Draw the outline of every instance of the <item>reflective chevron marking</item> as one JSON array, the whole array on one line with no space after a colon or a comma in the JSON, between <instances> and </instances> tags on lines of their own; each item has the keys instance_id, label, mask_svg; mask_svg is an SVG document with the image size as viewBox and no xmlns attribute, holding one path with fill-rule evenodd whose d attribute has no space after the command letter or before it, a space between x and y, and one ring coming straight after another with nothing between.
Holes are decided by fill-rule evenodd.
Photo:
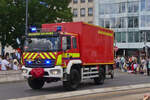
<instances>
[{"instance_id":1,"label":"reflective chevron marking","mask_svg":"<svg viewBox=\"0 0 150 100\"><path fill-rule=\"evenodd\" d=\"M34 59L38 56L38 55L36 52L35 55L31 58Z\"/></svg>"},{"instance_id":2,"label":"reflective chevron marking","mask_svg":"<svg viewBox=\"0 0 150 100\"><path fill-rule=\"evenodd\" d=\"M40 53L40 57L43 59L45 59L45 57L41 54L43 53Z\"/></svg>"},{"instance_id":3,"label":"reflective chevron marking","mask_svg":"<svg viewBox=\"0 0 150 100\"><path fill-rule=\"evenodd\" d=\"M40 57L40 59L56 59L57 53L57 52L52 53L54 52L49 52L35 53L31 52L33 53L26 52L28 53L23 53L23 59L35 59Z\"/></svg>"},{"instance_id":4,"label":"reflective chevron marking","mask_svg":"<svg viewBox=\"0 0 150 100\"><path fill-rule=\"evenodd\" d=\"M26 53L26 56L25 54L24 59L26 59L29 54L30 53Z\"/></svg>"},{"instance_id":5,"label":"reflective chevron marking","mask_svg":"<svg viewBox=\"0 0 150 100\"><path fill-rule=\"evenodd\" d=\"M28 57L28 59L32 59L31 58L34 53L31 53Z\"/></svg>"},{"instance_id":6,"label":"reflective chevron marking","mask_svg":"<svg viewBox=\"0 0 150 100\"><path fill-rule=\"evenodd\" d=\"M47 57L45 58L51 59L51 57L47 54L49 53L45 53L43 54Z\"/></svg>"},{"instance_id":7,"label":"reflective chevron marking","mask_svg":"<svg viewBox=\"0 0 150 100\"><path fill-rule=\"evenodd\" d=\"M52 58L55 59L57 58L51 53L49 53Z\"/></svg>"}]
</instances>

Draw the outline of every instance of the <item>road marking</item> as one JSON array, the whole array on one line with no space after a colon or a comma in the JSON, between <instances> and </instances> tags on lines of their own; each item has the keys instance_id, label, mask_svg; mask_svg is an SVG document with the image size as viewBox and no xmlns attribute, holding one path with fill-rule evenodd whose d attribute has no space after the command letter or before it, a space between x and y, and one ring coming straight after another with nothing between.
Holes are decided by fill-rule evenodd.
<instances>
[{"instance_id":1,"label":"road marking","mask_svg":"<svg viewBox=\"0 0 150 100\"><path fill-rule=\"evenodd\" d=\"M126 90L135 89L146 88L150 87L150 84L141 84L137 85L131 85L125 86L113 87L105 88L93 89L85 90L75 91L62 93L58 93L46 95L35 96L29 97L20 98L12 99L8 99L11 100L48 100L57 99L70 97L77 96L87 95L92 94L101 93L112 92Z\"/></svg>"}]
</instances>

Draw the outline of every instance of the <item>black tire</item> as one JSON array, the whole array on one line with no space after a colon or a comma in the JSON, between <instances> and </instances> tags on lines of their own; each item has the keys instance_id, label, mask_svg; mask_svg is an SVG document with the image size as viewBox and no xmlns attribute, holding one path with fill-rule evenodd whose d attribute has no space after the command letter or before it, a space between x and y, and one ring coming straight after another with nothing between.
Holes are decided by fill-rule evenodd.
<instances>
[{"instance_id":1,"label":"black tire","mask_svg":"<svg viewBox=\"0 0 150 100\"><path fill-rule=\"evenodd\" d=\"M33 89L41 89L43 87L44 83L45 83L43 79L36 79L28 78L28 85Z\"/></svg>"},{"instance_id":2,"label":"black tire","mask_svg":"<svg viewBox=\"0 0 150 100\"><path fill-rule=\"evenodd\" d=\"M114 71L112 71L111 74L111 79L115 78L114 77Z\"/></svg>"},{"instance_id":3,"label":"black tire","mask_svg":"<svg viewBox=\"0 0 150 100\"><path fill-rule=\"evenodd\" d=\"M77 89L79 85L81 80L79 71L75 69L72 69L70 73L70 75L68 75L67 80L68 81L63 81L63 85L65 89L70 91L74 90L78 90Z\"/></svg>"},{"instance_id":4,"label":"black tire","mask_svg":"<svg viewBox=\"0 0 150 100\"><path fill-rule=\"evenodd\" d=\"M103 69L101 67L99 70L99 77L94 78L94 80L95 84L99 85L102 84L100 85L104 84L105 77L105 73Z\"/></svg>"}]
</instances>

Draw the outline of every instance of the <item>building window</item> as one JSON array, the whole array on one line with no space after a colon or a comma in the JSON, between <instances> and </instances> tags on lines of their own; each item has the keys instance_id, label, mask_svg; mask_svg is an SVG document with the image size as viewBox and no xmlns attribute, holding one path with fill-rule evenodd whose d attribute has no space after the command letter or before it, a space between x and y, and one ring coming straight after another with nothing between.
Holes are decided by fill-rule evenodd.
<instances>
[{"instance_id":1,"label":"building window","mask_svg":"<svg viewBox=\"0 0 150 100\"><path fill-rule=\"evenodd\" d=\"M131 43L135 42L139 42L140 40L139 41L140 36L139 32L133 31L135 32L128 32L128 42Z\"/></svg>"},{"instance_id":2,"label":"building window","mask_svg":"<svg viewBox=\"0 0 150 100\"><path fill-rule=\"evenodd\" d=\"M73 3L78 3L78 0L73 0Z\"/></svg>"},{"instance_id":3,"label":"building window","mask_svg":"<svg viewBox=\"0 0 150 100\"><path fill-rule=\"evenodd\" d=\"M93 24L93 21L88 21L88 24Z\"/></svg>"},{"instance_id":4,"label":"building window","mask_svg":"<svg viewBox=\"0 0 150 100\"><path fill-rule=\"evenodd\" d=\"M144 27L150 27L150 15L142 15L141 18L141 25L139 26Z\"/></svg>"},{"instance_id":5,"label":"building window","mask_svg":"<svg viewBox=\"0 0 150 100\"><path fill-rule=\"evenodd\" d=\"M80 14L81 16L85 16L85 8L81 8L80 10Z\"/></svg>"},{"instance_id":6,"label":"building window","mask_svg":"<svg viewBox=\"0 0 150 100\"><path fill-rule=\"evenodd\" d=\"M139 34L140 40L140 42L144 42L145 40L145 35L143 31L142 30Z\"/></svg>"},{"instance_id":7,"label":"building window","mask_svg":"<svg viewBox=\"0 0 150 100\"><path fill-rule=\"evenodd\" d=\"M141 0L140 4L141 2L141 11L150 11L150 1L148 0Z\"/></svg>"},{"instance_id":8,"label":"building window","mask_svg":"<svg viewBox=\"0 0 150 100\"><path fill-rule=\"evenodd\" d=\"M122 43L126 43L126 32L122 32L121 35L121 41Z\"/></svg>"},{"instance_id":9,"label":"building window","mask_svg":"<svg viewBox=\"0 0 150 100\"><path fill-rule=\"evenodd\" d=\"M130 43L135 42L132 40L134 40L133 36L133 32L128 32L128 42Z\"/></svg>"},{"instance_id":10,"label":"building window","mask_svg":"<svg viewBox=\"0 0 150 100\"><path fill-rule=\"evenodd\" d=\"M79 0L82 2L80 3L85 3L85 0Z\"/></svg>"},{"instance_id":11,"label":"building window","mask_svg":"<svg viewBox=\"0 0 150 100\"><path fill-rule=\"evenodd\" d=\"M116 32L115 34L115 38L117 42L121 42L121 32Z\"/></svg>"},{"instance_id":12,"label":"building window","mask_svg":"<svg viewBox=\"0 0 150 100\"><path fill-rule=\"evenodd\" d=\"M116 28L121 28L121 19L120 18L116 18Z\"/></svg>"},{"instance_id":13,"label":"building window","mask_svg":"<svg viewBox=\"0 0 150 100\"><path fill-rule=\"evenodd\" d=\"M128 17L128 28L137 28L139 26L138 17Z\"/></svg>"},{"instance_id":14,"label":"building window","mask_svg":"<svg viewBox=\"0 0 150 100\"><path fill-rule=\"evenodd\" d=\"M88 2L93 2L93 0L88 0Z\"/></svg>"},{"instance_id":15,"label":"building window","mask_svg":"<svg viewBox=\"0 0 150 100\"><path fill-rule=\"evenodd\" d=\"M138 12L139 8L139 3L137 2L129 2L128 5L128 12L131 13Z\"/></svg>"},{"instance_id":16,"label":"building window","mask_svg":"<svg viewBox=\"0 0 150 100\"><path fill-rule=\"evenodd\" d=\"M123 2L119 4L119 13L125 13L126 11L126 4L127 3Z\"/></svg>"},{"instance_id":17,"label":"building window","mask_svg":"<svg viewBox=\"0 0 150 100\"><path fill-rule=\"evenodd\" d=\"M102 4L100 4L99 7L99 13L100 15L104 15L105 6Z\"/></svg>"},{"instance_id":18,"label":"building window","mask_svg":"<svg viewBox=\"0 0 150 100\"><path fill-rule=\"evenodd\" d=\"M121 19L120 17L121 24L121 28L126 28L126 19L127 18L123 17Z\"/></svg>"},{"instance_id":19,"label":"building window","mask_svg":"<svg viewBox=\"0 0 150 100\"><path fill-rule=\"evenodd\" d=\"M122 43L126 43L126 32L115 32L115 38L117 42Z\"/></svg>"},{"instance_id":20,"label":"building window","mask_svg":"<svg viewBox=\"0 0 150 100\"><path fill-rule=\"evenodd\" d=\"M73 11L73 16L76 17L78 16L78 12L77 8L74 8Z\"/></svg>"},{"instance_id":21,"label":"building window","mask_svg":"<svg viewBox=\"0 0 150 100\"><path fill-rule=\"evenodd\" d=\"M146 6L145 2L146 4L146 1L145 0L141 0L140 4L141 2L141 11L145 10Z\"/></svg>"},{"instance_id":22,"label":"building window","mask_svg":"<svg viewBox=\"0 0 150 100\"><path fill-rule=\"evenodd\" d=\"M110 18L110 27L112 28L116 28L116 24L114 23L116 23L116 19L114 18Z\"/></svg>"},{"instance_id":23,"label":"building window","mask_svg":"<svg viewBox=\"0 0 150 100\"><path fill-rule=\"evenodd\" d=\"M146 35L146 41L149 42L150 42L150 32L148 31Z\"/></svg>"},{"instance_id":24,"label":"building window","mask_svg":"<svg viewBox=\"0 0 150 100\"><path fill-rule=\"evenodd\" d=\"M110 20L109 19L105 19L105 28L110 28Z\"/></svg>"},{"instance_id":25,"label":"building window","mask_svg":"<svg viewBox=\"0 0 150 100\"><path fill-rule=\"evenodd\" d=\"M93 8L88 8L88 16L93 16Z\"/></svg>"},{"instance_id":26,"label":"building window","mask_svg":"<svg viewBox=\"0 0 150 100\"><path fill-rule=\"evenodd\" d=\"M139 42L139 32L134 32L134 42Z\"/></svg>"},{"instance_id":27,"label":"building window","mask_svg":"<svg viewBox=\"0 0 150 100\"><path fill-rule=\"evenodd\" d=\"M103 27L104 27L104 20L105 19L101 18L99 20L99 25Z\"/></svg>"},{"instance_id":28,"label":"building window","mask_svg":"<svg viewBox=\"0 0 150 100\"><path fill-rule=\"evenodd\" d=\"M111 4L106 7L109 7L110 14L118 14L119 12L119 3L113 3L115 4Z\"/></svg>"}]
</instances>

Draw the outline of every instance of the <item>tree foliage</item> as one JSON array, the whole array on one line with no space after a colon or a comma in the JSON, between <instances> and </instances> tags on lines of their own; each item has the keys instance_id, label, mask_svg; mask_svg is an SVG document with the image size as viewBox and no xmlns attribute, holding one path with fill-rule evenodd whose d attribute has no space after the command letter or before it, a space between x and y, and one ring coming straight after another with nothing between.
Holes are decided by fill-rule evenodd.
<instances>
[{"instance_id":1,"label":"tree foliage","mask_svg":"<svg viewBox=\"0 0 150 100\"><path fill-rule=\"evenodd\" d=\"M18 46L16 42L16 38L21 38L25 33L25 14L26 0L0 0L0 41L3 46L10 45L15 48L19 47ZM34 25L40 28L41 24L46 23L65 22L72 21L72 17L71 8L68 8L68 6L71 0L29 0L28 7L28 26L33 25Z\"/></svg>"}]
</instances>

